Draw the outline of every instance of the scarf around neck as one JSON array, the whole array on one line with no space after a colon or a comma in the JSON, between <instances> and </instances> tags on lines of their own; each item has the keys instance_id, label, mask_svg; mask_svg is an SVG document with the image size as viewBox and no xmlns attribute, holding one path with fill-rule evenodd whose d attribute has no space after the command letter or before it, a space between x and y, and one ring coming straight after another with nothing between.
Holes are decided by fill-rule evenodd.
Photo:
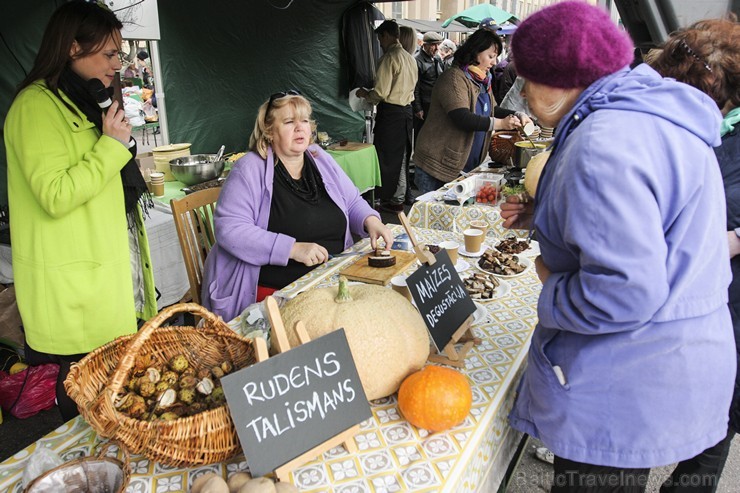
<instances>
[{"instance_id":1,"label":"scarf around neck","mask_svg":"<svg viewBox=\"0 0 740 493\"><path fill-rule=\"evenodd\" d=\"M491 78L490 74L481 70L478 66L472 65L465 65L461 67L465 73L467 77L484 87L486 91L491 91Z\"/></svg>"},{"instance_id":2,"label":"scarf around neck","mask_svg":"<svg viewBox=\"0 0 740 493\"><path fill-rule=\"evenodd\" d=\"M723 119L720 130L721 136L723 136L733 131L735 126L740 122L740 107L734 109L727 113Z\"/></svg>"},{"instance_id":3,"label":"scarf around neck","mask_svg":"<svg viewBox=\"0 0 740 493\"><path fill-rule=\"evenodd\" d=\"M136 207L137 203L141 205L142 213L148 216L148 210L153 207L151 196L148 191L142 175L134 158L136 154L136 145L130 148L132 155L128 162L121 168L120 173L124 196L125 211L129 229L133 229L137 223L137 212ZM96 126L102 135L103 112L92 95L87 88L87 83L67 66L59 78L59 87L90 122Z\"/></svg>"}]
</instances>

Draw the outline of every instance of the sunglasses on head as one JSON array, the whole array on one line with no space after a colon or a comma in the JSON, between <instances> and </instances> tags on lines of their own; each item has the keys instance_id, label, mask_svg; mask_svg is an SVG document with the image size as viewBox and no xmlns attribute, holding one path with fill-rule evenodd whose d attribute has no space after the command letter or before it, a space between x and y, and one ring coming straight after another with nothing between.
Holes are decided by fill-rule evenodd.
<instances>
[{"instance_id":1,"label":"sunglasses on head","mask_svg":"<svg viewBox=\"0 0 740 493\"><path fill-rule=\"evenodd\" d=\"M270 96L268 103L267 109L269 110L272 106L275 101L284 97L289 96L299 96L302 94L297 90L291 89L289 90L275 93Z\"/></svg>"}]
</instances>

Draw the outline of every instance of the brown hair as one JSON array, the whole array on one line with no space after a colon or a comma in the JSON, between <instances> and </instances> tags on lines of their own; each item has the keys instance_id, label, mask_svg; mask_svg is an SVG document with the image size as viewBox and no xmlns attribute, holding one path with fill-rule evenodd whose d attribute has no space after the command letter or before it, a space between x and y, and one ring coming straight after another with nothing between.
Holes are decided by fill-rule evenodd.
<instances>
[{"instance_id":1,"label":"brown hair","mask_svg":"<svg viewBox=\"0 0 740 493\"><path fill-rule=\"evenodd\" d=\"M662 48L662 52L650 63L653 68L665 77L670 77L693 86L710 96L722 110L728 103L734 107L740 106L740 24L724 19L713 19L698 22L673 34Z\"/></svg>"},{"instance_id":2,"label":"brown hair","mask_svg":"<svg viewBox=\"0 0 740 493\"><path fill-rule=\"evenodd\" d=\"M304 97L300 95L287 95L271 100L265 102L258 108L258 115L249 142L249 149L259 154L263 159L267 159L267 148L271 145L273 137L273 129L275 122L274 115L277 110L286 106L291 105L296 118L308 117L311 123L312 136L316 128L316 122L310 119L312 113L312 109L308 100Z\"/></svg>"},{"instance_id":3,"label":"brown hair","mask_svg":"<svg viewBox=\"0 0 740 493\"><path fill-rule=\"evenodd\" d=\"M59 98L58 84L61 74L71 61L70 52L75 41L80 45L80 51L74 57L81 58L99 51L112 36L120 37L120 30L123 26L112 11L93 3L81 1L72 1L61 6L52 15L46 27L36 59L30 72L18 87L18 92L39 80L45 80L47 87Z\"/></svg>"}]
</instances>

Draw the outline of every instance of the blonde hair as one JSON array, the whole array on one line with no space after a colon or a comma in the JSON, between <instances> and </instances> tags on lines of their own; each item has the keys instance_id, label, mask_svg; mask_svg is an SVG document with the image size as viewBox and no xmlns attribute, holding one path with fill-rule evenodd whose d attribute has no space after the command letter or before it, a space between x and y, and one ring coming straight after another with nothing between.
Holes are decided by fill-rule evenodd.
<instances>
[{"instance_id":1,"label":"blonde hair","mask_svg":"<svg viewBox=\"0 0 740 493\"><path fill-rule=\"evenodd\" d=\"M399 42L405 50L409 53L413 55L415 51L417 37L415 29L407 26L400 26Z\"/></svg>"},{"instance_id":2,"label":"blonde hair","mask_svg":"<svg viewBox=\"0 0 740 493\"><path fill-rule=\"evenodd\" d=\"M308 118L311 125L312 134L310 143L314 143L314 136L316 128L316 122L311 118L312 110L310 103L306 98L300 95L287 95L273 100L271 105L269 100L262 104L259 108L255 125L249 140L249 149L259 154L263 159L267 159L267 149L271 145L273 138L273 131L275 122L274 115L276 111L286 106L290 105L293 109L295 118L299 119Z\"/></svg>"}]
</instances>

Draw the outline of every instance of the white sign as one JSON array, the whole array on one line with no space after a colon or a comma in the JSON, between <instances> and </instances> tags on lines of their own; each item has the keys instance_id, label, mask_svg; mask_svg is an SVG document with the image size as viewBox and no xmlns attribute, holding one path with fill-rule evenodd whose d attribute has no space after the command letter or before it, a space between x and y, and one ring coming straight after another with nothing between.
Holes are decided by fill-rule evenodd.
<instances>
[{"instance_id":1,"label":"white sign","mask_svg":"<svg viewBox=\"0 0 740 493\"><path fill-rule=\"evenodd\" d=\"M158 15L157 0L103 0L106 5L112 10L123 24L122 35L124 39L160 40L160 32Z\"/></svg>"}]
</instances>

